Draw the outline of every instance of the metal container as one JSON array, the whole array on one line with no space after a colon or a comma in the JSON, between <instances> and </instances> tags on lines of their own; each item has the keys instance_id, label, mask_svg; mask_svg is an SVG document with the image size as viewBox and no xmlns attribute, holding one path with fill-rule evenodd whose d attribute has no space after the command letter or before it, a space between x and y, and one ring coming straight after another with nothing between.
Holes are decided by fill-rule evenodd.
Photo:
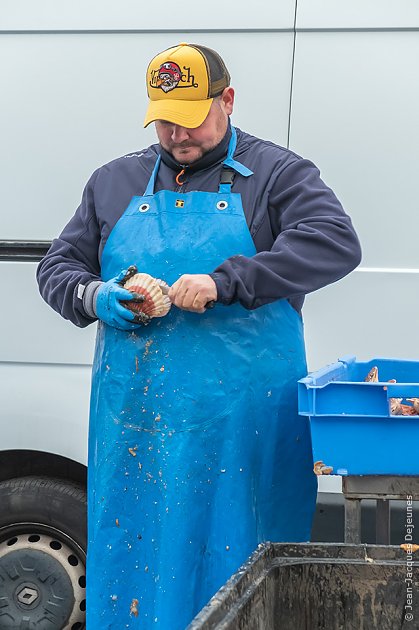
<instances>
[{"instance_id":1,"label":"metal container","mask_svg":"<svg viewBox=\"0 0 419 630\"><path fill-rule=\"evenodd\" d=\"M399 547L390 546L317 544L293 544L265 543L260 545L250 558L215 595L190 624L187 630L411 630L419 627L419 561Z\"/></svg>"}]
</instances>

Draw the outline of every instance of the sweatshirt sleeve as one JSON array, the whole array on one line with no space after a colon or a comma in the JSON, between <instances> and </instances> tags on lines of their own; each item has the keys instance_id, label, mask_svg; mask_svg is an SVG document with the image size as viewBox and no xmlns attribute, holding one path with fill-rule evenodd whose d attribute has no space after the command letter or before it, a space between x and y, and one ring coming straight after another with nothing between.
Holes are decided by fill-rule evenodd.
<instances>
[{"instance_id":1,"label":"sweatshirt sleeve","mask_svg":"<svg viewBox=\"0 0 419 630\"><path fill-rule=\"evenodd\" d=\"M98 258L100 239L100 231L96 216L94 200L94 185L99 171L95 171L84 189L81 203L75 214L57 239L54 239L48 252L38 265L37 272L37 280L42 297L53 309L79 327L85 327L96 319L87 313L83 307L83 288L93 281L100 281L100 266Z\"/></svg>"},{"instance_id":2,"label":"sweatshirt sleeve","mask_svg":"<svg viewBox=\"0 0 419 630\"><path fill-rule=\"evenodd\" d=\"M351 222L332 190L321 180L319 171L312 162L294 156L273 179L269 193L268 214L264 219L270 222L275 241L269 251L261 251L251 257L237 255L226 260L210 274L216 283L219 302L229 304L238 301L247 309L253 309L281 298L291 298L307 294L336 281L349 274L361 261L361 251L359 241Z\"/></svg>"}]
</instances>

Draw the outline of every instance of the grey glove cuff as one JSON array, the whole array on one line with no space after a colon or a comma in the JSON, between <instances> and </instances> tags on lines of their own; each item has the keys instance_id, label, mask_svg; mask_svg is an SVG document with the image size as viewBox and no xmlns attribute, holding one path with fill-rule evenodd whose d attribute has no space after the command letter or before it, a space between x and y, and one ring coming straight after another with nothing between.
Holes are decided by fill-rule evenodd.
<instances>
[{"instance_id":1,"label":"grey glove cuff","mask_svg":"<svg viewBox=\"0 0 419 630\"><path fill-rule=\"evenodd\" d=\"M86 285L83 295L83 307L86 313L90 317L95 318L97 317L96 310L96 305L97 293L99 289L103 282L99 281L93 281Z\"/></svg>"}]
</instances>

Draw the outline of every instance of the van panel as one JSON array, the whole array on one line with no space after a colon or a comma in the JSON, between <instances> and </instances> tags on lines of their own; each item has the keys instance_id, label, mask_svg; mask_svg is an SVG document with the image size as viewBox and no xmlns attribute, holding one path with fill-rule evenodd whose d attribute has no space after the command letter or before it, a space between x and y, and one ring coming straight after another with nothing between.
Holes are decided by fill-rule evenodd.
<instances>
[{"instance_id":1,"label":"van panel","mask_svg":"<svg viewBox=\"0 0 419 630\"><path fill-rule=\"evenodd\" d=\"M389 28L393 29L403 27L410 28L419 27L419 4L413 0L353 0L346 2L331 0L298 0L297 9L297 28L343 28L347 29L366 28Z\"/></svg>"},{"instance_id":2,"label":"van panel","mask_svg":"<svg viewBox=\"0 0 419 630\"><path fill-rule=\"evenodd\" d=\"M353 219L363 246L363 265L367 267L418 268L417 245L417 230L410 228L417 225L417 148L419 144L419 126L417 122L417 105L419 101L419 82L413 78L417 76L417 59L419 55L419 39L416 32L350 32L346 33L297 33L291 119L290 144L298 153L310 158L320 166L325 180L334 190ZM383 337L383 351L387 351Z\"/></svg>"},{"instance_id":3,"label":"van panel","mask_svg":"<svg viewBox=\"0 0 419 630\"><path fill-rule=\"evenodd\" d=\"M90 390L90 366L19 363L0 362L0 398L2 402L2 427L1 450L14 450L18 449L54 453L86 465L87 461L87 424Z\"/></svg>"},{"instance_id":4,"label":"van panel","mask_svg":"<svg viewBox=\"0 0 419 630\"><path fill-rule=\"evenodd\" d=\"M92 361L96 324L92 324L86 328L78 328L52 310L41 298L35 278L36 264L27 262L14 262L2 261L0 265L0 282L3 296L13 296L13 300L4 304L0 311L0 361L18 363L65 364L85 365L89 366Z\"/></svg>"},{"instance_id":5,"label":"van panel","mask_svg":"<svg viewBox=\"0 0 419 630\"><path fill-rule=\"evenodd\" d=\"M166 45L174 31L181 32L188 28L187 38L171 37L175 41L201 42L201 35L192 38L190 30L235 30L239 29L294 28L295 0L282 0L278 2L268 0L257 5L247 0L243 0L240 4L224 2L223 0L212 0L211 4L185 0L171 4L159 2L151 6L137 0L120 0L116 3L102 0L91 0L87 3L83 0L74 0L70 3L58 3L54 0L44 0L38 3L31 0L19 0L19 2L8 2L7 11L2 14L2 29L12 30L111 29L139 29L143 31L166 31Z\"/></svg>"},{"instance_id":6,"label":"van panel","mask_svg":"<svg viewBox=\"0 0 419 630\"><path fill-rule=\"evenodd\" d=\"M309 370L314 371L334 362L346 355L355 355L359 361L366 361L376 357L387 357L418 360L419 270L412 272L402 270L394 272L383 269L375 271L357 270L337 283L328 286L307 296L304 311L305 332Z\"/></svg>"}]
</instances>

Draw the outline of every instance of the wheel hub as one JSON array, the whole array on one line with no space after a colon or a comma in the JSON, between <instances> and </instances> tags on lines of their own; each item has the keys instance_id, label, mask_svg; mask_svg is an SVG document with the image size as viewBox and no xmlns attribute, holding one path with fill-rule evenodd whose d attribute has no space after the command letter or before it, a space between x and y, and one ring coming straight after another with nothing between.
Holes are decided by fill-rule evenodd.
<instances>
[{"instance_id":1,"label":"wheel hub","mask_svg":"<svg viewBox=\"0 0 419 630\"><path fill-rule=\"evenodd\" d=\"M84 558L65 543L63 539L44 534L25 533L14 536L0 542L0 628L5 630L25 627L43 630L73 630L85 628L85 573Z\"/></svg>"}]
</instances>

